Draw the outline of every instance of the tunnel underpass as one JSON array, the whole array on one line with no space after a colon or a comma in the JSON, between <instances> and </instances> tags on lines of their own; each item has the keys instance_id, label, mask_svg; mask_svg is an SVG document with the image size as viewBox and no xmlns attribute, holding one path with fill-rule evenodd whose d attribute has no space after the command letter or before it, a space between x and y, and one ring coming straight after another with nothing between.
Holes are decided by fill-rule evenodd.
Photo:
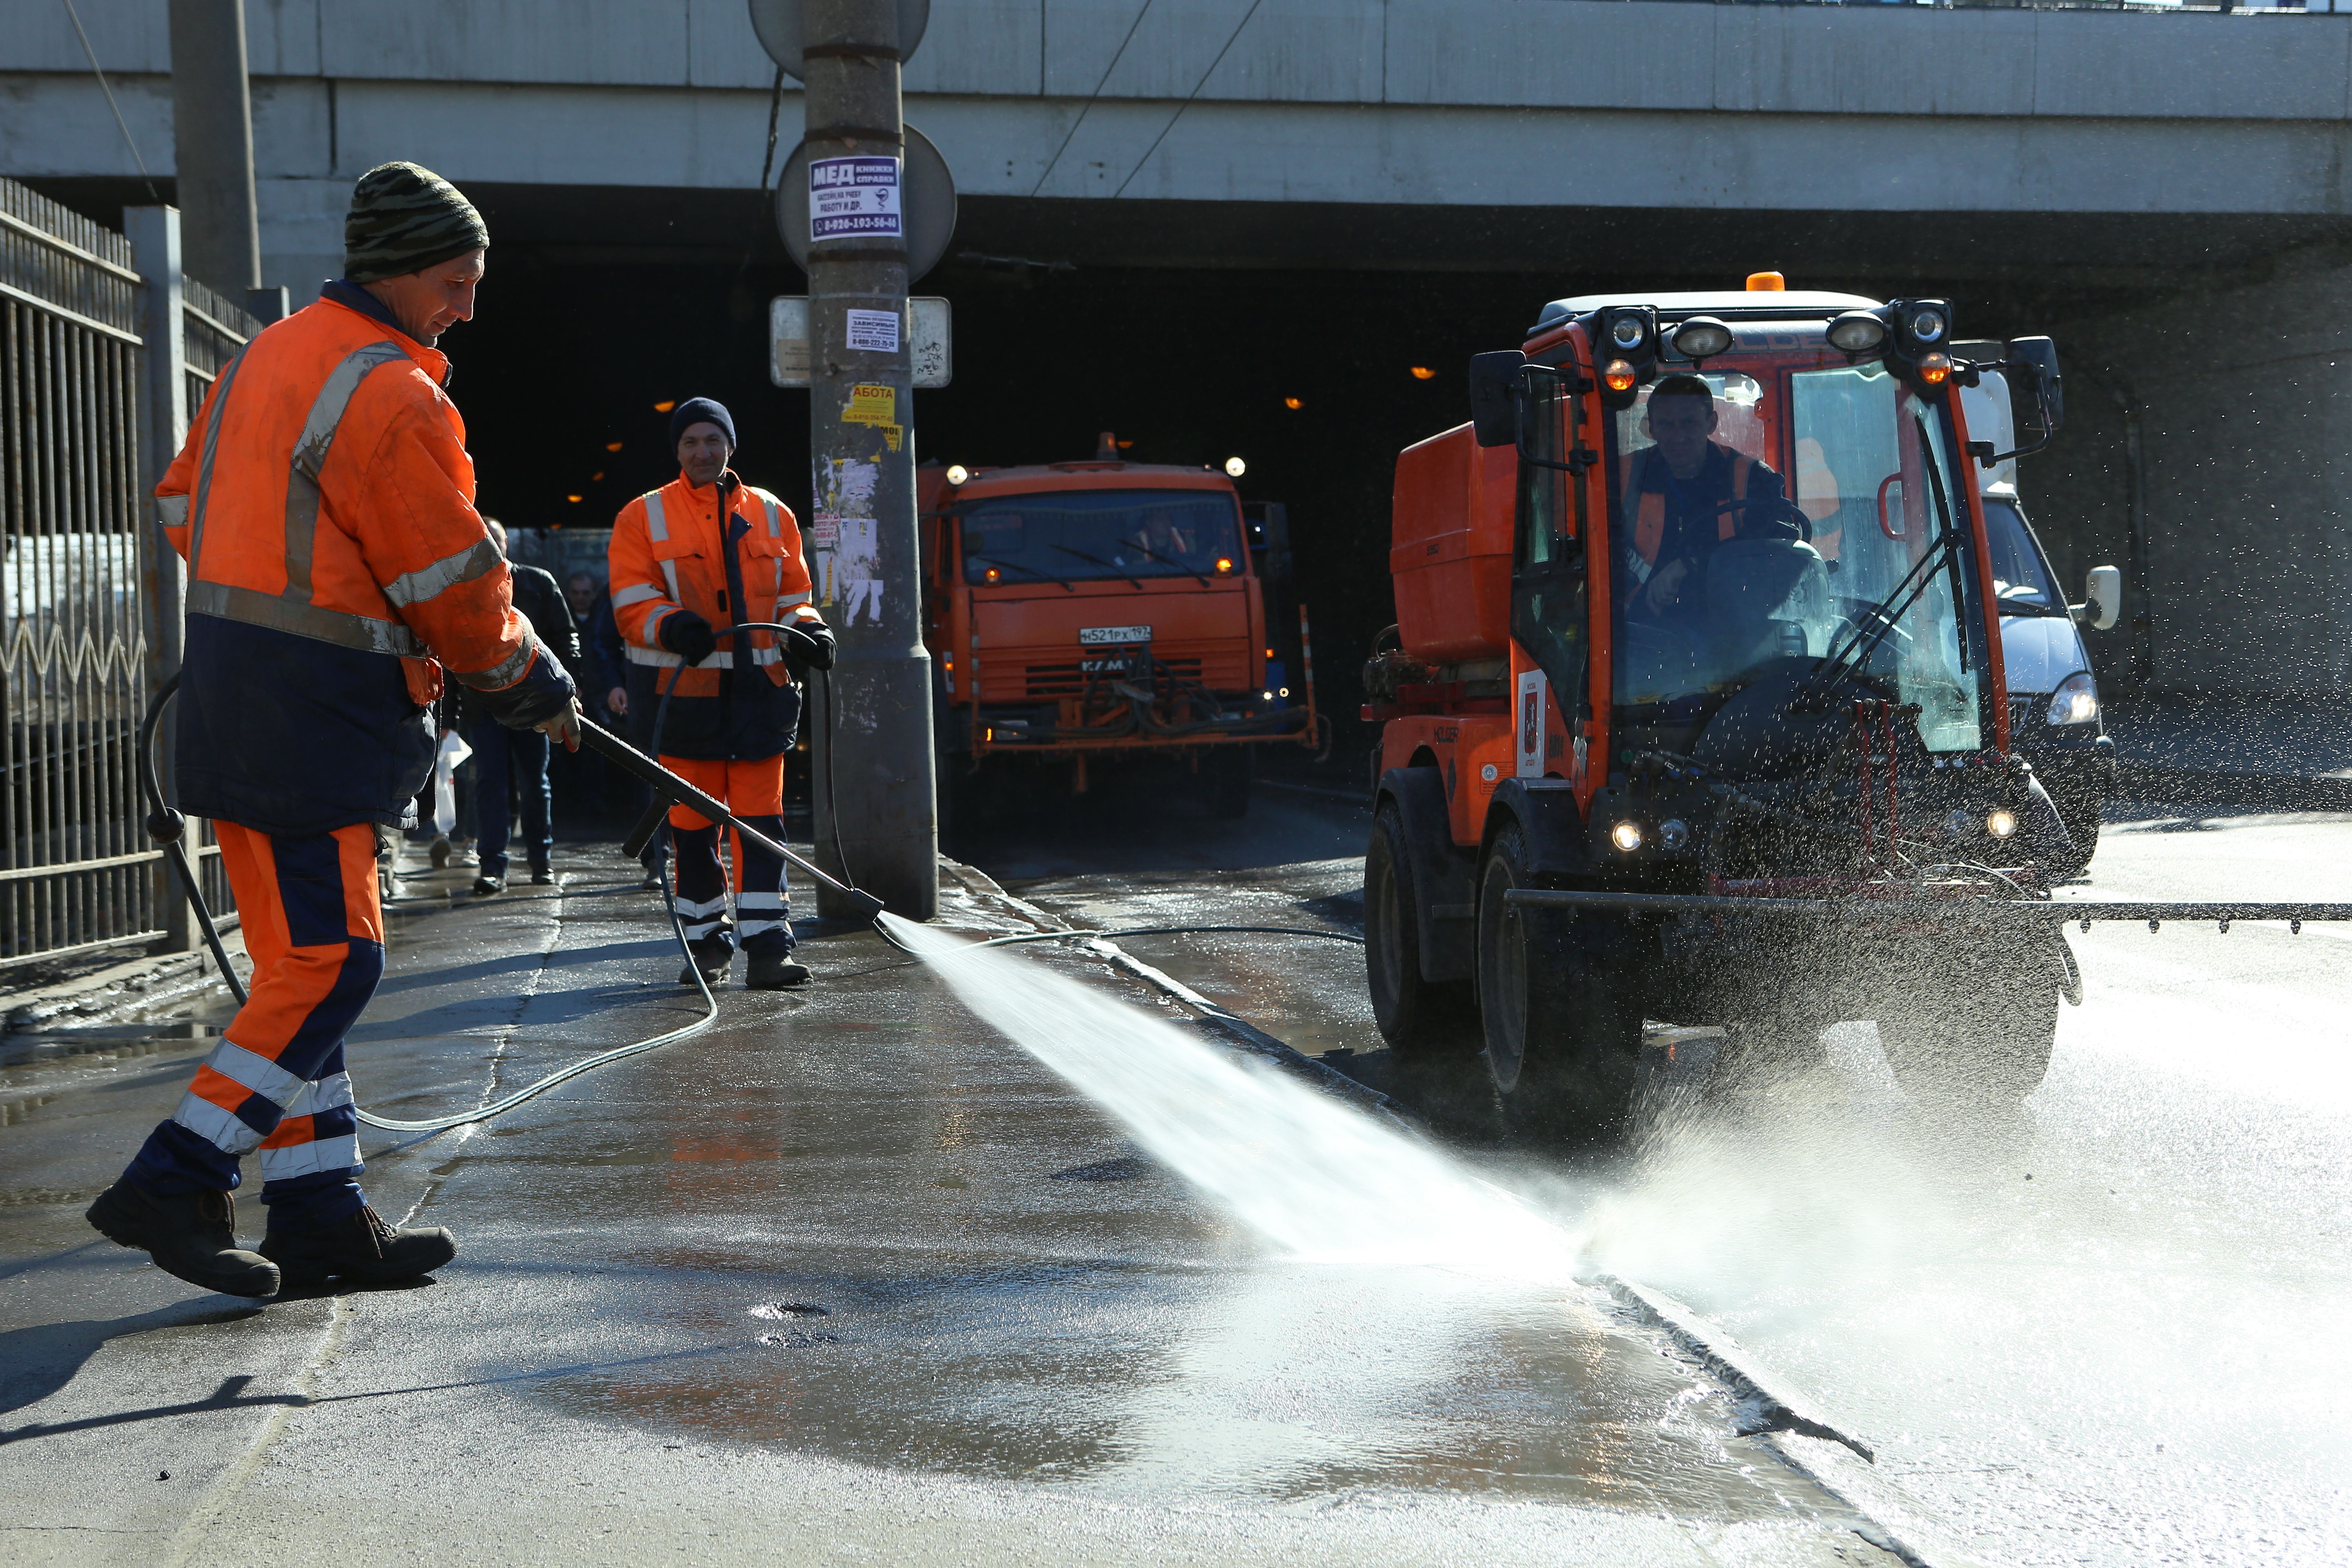
<instances>
[{"instance_id":1,"label":"tunnel underpass","mask_svg":"<svg viewBox=\"0 0 2352 1568\"><path fill-rule=\"evenodd\" d=\"M2052 331L2065 350L2070 321L2162 308L2278 268L2285 247L2327 237L2276 222L2218 228L2191 266L2150 220L1918 215L1696 215L1286 206L1275 204L1097 204L967 201L950 256L915 288L954 306L954 384L917 397L918 459L987 466L1087 458L1108 429L1133 461L1211 464L1244 458L1244 498L1288 504L1297 566L1292 593L1314 616L1319 698L1354 747L1355 668L1373 635L1393 618L1386 561L1392 463L1400 448L1466 417L1465 366L1472 353L1516 345L1546 300L1618 289L1738 288L1748 270L1780 269L1794 287L1952 297L1964 337ZM481 318L450 336L486 510L522 526L605 526L627 499L671 477L661 403L698 394L720 397L738 418L741 472L807 515L806 395L772 387L766 368L767 300L806 289L752 192L684 196L491 186L478 194L498 238ZM2068 579L2096 561L2128 557L2128 479L2100 366L2075 357L2079 436L2045 470L2068 497L2035 516Z\"/></svg>"}]
</instances>

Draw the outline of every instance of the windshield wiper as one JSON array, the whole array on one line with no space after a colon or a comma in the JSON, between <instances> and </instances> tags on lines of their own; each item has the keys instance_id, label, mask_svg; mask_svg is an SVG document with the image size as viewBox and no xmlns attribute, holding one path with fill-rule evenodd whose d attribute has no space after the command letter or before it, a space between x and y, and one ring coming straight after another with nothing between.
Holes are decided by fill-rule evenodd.
<instances>
[{"instance_id":1,"label":"windshield wiper","mask_svg":"<svg viewBox=\"0 0 2352 1568\"><path fill-rule=\"evenodd\" d=\"M1816 698L1832 688L1843 674L1865 659L1931 584L1936 567L1948 563L1953 578L1954 607L1957 617L1964 602L1958 591L1957 547L1961 537L1955 528L1936 467L1931 460L1927 467L1939 522L1939 533L1923 554L1885 595L1864 610L1849 640L1823 654L1799 689L1798 699ZM1967 671L1966 636L1963 626L1959 639L1963 673Z\"/></svg>"},{"instance_id":2,"label":"windshield wiper","mask_svg":"<svg viewBox=\"0 0 2352 1568\"><path fill-rule=\"evenodd\" d=\"M1053 548L1100 566L1123 577L1140 591L1144 586L1140 580L1129 574L1114 563L1055 542Z\"/></svg>"},{"instance_id":3,"label":"windshield wiper","mask_svg":"<svg viewBox=\"0 0 2352 1568\"><path fill-rule=\"evenodd\" d=\"M1014 563L983 555L967 554L966 560L1028 573L1034 577L1061 586L1066 592L1075 593L1075 587L1067 581L1021 563Z\"/></svg>"},{"instance_id":4,"label":"windshield wiper","mask_svg":"<svg viewBox=\"0 0 2352 1568\"><path fill-rule=\"evenodd\" d=\"M1132 546L1151 560L1166 564L1194 576L1197 582L1204 587L1211 585L1207 576L1178 561L1160 555L1146 545L1137 542Z\"/></svg>"}]
</instances>

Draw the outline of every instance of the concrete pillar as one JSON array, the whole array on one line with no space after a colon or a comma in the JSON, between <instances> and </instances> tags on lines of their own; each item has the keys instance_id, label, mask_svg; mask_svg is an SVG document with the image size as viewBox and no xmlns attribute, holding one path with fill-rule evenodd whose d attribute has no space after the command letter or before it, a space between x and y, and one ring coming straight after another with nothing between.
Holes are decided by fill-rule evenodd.
<instances>
[{"instance_id":1,"label":"concrete pillar","mask_svg":"<svg viewBox=\"0 0 2352 1568\"><path fill-rule=\"evenodd\" d=\"M181 213L169 206L127 208L124 216L134 268L145 281L141 330L144 348L141 393L140 485L142 497L149 496L183 446L190 416L183 316ZM152 693L180 669L184 645L184 566L164 534L151 502L142 508L151 521L139 534L148 657L146 690ZM198 939L190 912L167 866L155 865L155 898L172 949L192 951ZM169 723L159 733L159 769L170 797Z\"/></svg>"},{"instance_id":2,"label":"concrete pillar","mask_svg":"<svg viewBox=\"0 0 2352 1568\"><path fill-rule=\"evenodd\" d=\"M261 281L245 20L242 0L169 0L177 179L187 272L230 299L240 300Z\"/></svg>"},{"instance_id":3,"label":"concrete pillar","mask_svg":"<svg viewBox=\"0 0 2352 1568\"><path fill-rule=\"evenodd\" d=\"M813 241L808 251L814 564L830 578L839 658L833 678L833 734L817 728L816 851L821 865L882 899L893 912L916 921L933 917L938 903L931 662L921 640L919 574L915 512L911 369L907 323L908 265L904 237L866 233ZM894 0L804 0L805 121L810 163L855 158L893 161L902 178L904 144L897 15ZM887 321L891 346L879 348L875 328ZM839 903L820 891L820 910Z\"/></svg>"}]
</instances>

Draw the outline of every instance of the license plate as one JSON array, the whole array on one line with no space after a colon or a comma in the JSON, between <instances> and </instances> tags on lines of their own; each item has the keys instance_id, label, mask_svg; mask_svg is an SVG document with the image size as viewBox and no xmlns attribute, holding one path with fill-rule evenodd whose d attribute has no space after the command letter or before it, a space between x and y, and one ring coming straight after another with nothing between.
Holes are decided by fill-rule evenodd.
<instances>
[{"instance_id":1,"label":"license plate","mask_svg":"<svg viewBox=\"0 0 2352 1568\"><path fill-rule=\"evenodd\" d=\"M1151 641L1152 628L1147 626L1108 626L1080 628L1077 640L1083 646L1106 646L1143 644Z\"/></svg>"}]
</instances>

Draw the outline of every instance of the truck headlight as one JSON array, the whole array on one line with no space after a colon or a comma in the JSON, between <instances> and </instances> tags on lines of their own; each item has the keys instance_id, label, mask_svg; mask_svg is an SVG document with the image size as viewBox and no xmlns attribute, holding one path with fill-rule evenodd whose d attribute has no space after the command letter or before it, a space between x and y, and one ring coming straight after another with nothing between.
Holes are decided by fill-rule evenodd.
<instances>
[{"instance_id":1,"label":"truck headlight","mask_svg":"<svg viewBox=\"0 0 2352 1568\"><path fill-rule=\"evenodd\" d=\"M2053 695L2047 711L2047 722L2053 726L2083 724L2095 721L2099 715L2099 702L2094 678L2089 671L2078 671L2059 684Z\"/></svg>"},{"instance_id":2,"label":"truck headlight","mask_svg":"<svg viewBox=\"0 0 2352 1568\"><path fill-rule=\"evenodd\" d=\"M1630 854L1639 849L1643 842L1643 833L1640 824L1627 820L1618 822L1612 827L1610 837L1612 844L1619 851Z\"/></svg>"},{"instance_id":3,"label":"truck headlight","mask_svg":"<svg viewBox=\"0 0 2352 1568\"><path fill-rule=\"evenodd\" d=\"M2014 836L2018 829L2018 817L2007 808L1995 808L1988 814L1985 819L1986 831L1995 839L2005 840Z\"/></svg>"}]
</instances>

